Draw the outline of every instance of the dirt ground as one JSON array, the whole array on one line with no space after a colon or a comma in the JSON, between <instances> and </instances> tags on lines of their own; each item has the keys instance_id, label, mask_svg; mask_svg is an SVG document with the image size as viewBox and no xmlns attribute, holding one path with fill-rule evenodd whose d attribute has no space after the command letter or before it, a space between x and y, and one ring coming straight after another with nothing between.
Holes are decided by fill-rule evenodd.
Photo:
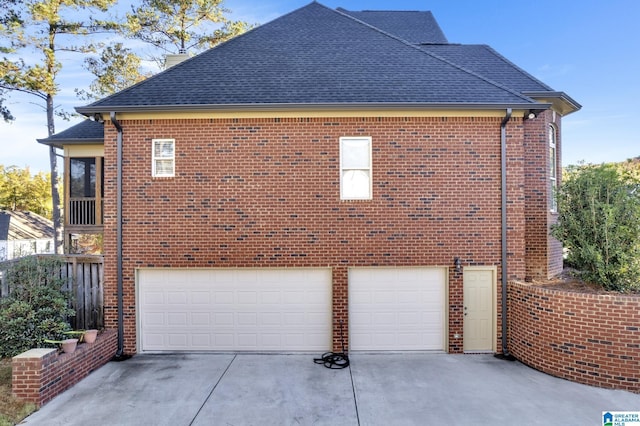
<instances>
[{"instance_id":1,"label":"dirt ground","mask_svg":"<svg viewBox=\"0 0 640 426\"><path fill-rule=\"evenodd\" d=\"M586 282L577 277L577 274L575 270L570 268L565 268L561 274L548 280L534 280L528 283L528 284L548 289L554 289L581 293L596 294L621 294L618 292L609 291L596 284Z\"/></svg>"}]
</instances>

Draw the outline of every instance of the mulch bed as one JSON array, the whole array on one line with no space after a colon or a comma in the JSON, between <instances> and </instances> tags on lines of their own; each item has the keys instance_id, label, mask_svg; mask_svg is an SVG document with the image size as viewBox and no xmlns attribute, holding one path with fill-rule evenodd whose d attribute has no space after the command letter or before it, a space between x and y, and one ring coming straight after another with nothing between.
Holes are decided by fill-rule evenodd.
<instances>
[{"instance_id":1,"label":"mulch bed","mask_svg":"<svg viewBox=\"0 0 640 426\"><path fill-rule=\"evenodd\" d=\"M565 268L562 273L548 280L533 280L527 284L543 288L590 294L606 294L617 295L622 294L619 292L609 291L596 284L583 281L577 275L577 271L571 268Z\"/></svg>"}]
</instances>

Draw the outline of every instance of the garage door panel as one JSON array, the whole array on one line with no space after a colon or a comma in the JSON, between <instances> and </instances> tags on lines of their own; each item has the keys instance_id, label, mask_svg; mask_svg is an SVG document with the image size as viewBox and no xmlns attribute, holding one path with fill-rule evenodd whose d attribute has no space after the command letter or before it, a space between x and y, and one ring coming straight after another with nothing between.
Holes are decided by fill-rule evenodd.
<instances>
[{"instance_id":1,"label":"garage door panel","mask_svg":"<svg viewBox=\"0 0 640 426\"><path fill-rule=\"evenodd\" d=\"M246 350L250 350L254 348L258 347L258 337L256 333L238 333L238 348L241 350L245 349Z\"/></svg>"},{"instance_id":2,"label":"garage door panel","mask_svg":"<svg viewBox=\"0 0 640 426\"><path fill-rule=\"evenodd\" d=\"M254 326L258 324L257 317L258 316L254 313L250 313L242 312L244 313L239 313L237 316L238 325L243 326L249 325Z\"/></svg>"},{"instance_id":3,"label":"garage door panel","mask_svg":"<svg viewBox=\"0 0 640 426\"><path fill-rule=\"evenodd\" d=\"M215 270L141 270L138 277L139 295L140 343L141 351L184 350L314 350L328 350L331 343L331 273L330 269L298 270L243 270Z\"/></svg>"},{"instance_id":4,"label":"garage door panel","mask_svg":"<svg viewBox=\"0 0 640 426\"><path fill-rule=\"evenodd\" d=\"M267 326L280 325L282 324L282 315L279 313L273 312L275 313L273 313L269 312L260 314L260 323Z\"/></svg>"},{"instance_id":5,"label":"garage door panel","mask_svg":"<svg viewBox=\"0 0 640 426\"><path fill-rule=\"evenodd\" d=\"M398 336L393 333L385 332L379 332L372 338L373 345L379 347L392 347L397 341L396 337Z\"/></svg>"},{"instance_id":6,"label":"garage door panel","mask_svg":"<svg viewBox=\"0 0 640 426\"><path fill-rule=\"evenodd\" d=\"M195 312L197 313L191 313L191 325L196 326L203 326L210 327L211 325L211 314L206 312L202 313Z\"/></svg>"},{"instance_id":7,"label":"garage door panel","mask_svg":"<svg viewBox=\"0 0 640 426\"><path fill-rule=\"evenodd\" d=\"M404 313L402 312L398 314L398 324L408 327L417 324L423 323L422 314L419 312L406 312Z\"/></svg>"},{"instance_id":8,"label":"garage door panel","mask_svg":"<svg viewBox=\"0 0 640 426\"><path fill-rule=\"evenodd\" d=\"M278 291L262 291L261 294L261 303L264 305L270 305L268 304L279 305L281 302L281 293Z\"/></svg>"},{"instance_id":9,"label":"garage door panel","mask_svg":"<svg viewBox=\"0 0 640 426\"><path fill-rule=\"evenodd\" d=\"M356 350L444 350L445 317L444 302L446 273L444 268L354 268L349 271L349 304L351 349Z\"/></svg>"},{"instance_id":10,"label":"garage door panel","mask_svg":"<svg viewBox=\"0 0 640 426\"><path fill-rule=\"evenodd\" d=\"M165 324L165 315L162 313L148 313L144 314L143 319L148 326L164 326Z\"/></svg>"},{"instance_id":11,"label":"garage door panel","mask_svg":"<svg viewBox=\"0 0 640 426\"><path fill-rule=\"evenodd\" d=\"M195 333L191 335L191 343L192 347L197 348L205 348L210 347L211 343L211 337L208 333L204 334L195 334Z\"/></svg>"},{"instance_id":12,"label":"garage door panel","mask_svg":"<svg viewBox=\"0 0 640 426\"><path fill-rule=\"evenodd\" d=\"M307 313L302 317L306 318L306 323L312 325L316 326L321 327L325 324L326 319L326 315L323 313L320 312L316 313ZM288 324L295 324L295 321L293 321Z\"/></svg>"},{"instance_id":13,"label":"garage door panel","mask_svg":"<svg viewBox=\"0 0 640 426\"><path fill-rule=\"evenodd\" d=\"M372 345L371 338L372 336L369 334L365 334L351 333L350 336L350 346L353 350L353 348L362 347L368 347Z\"/></svg>"},{"instance_id":14,"label":"garage door panel","mask_svg":"<svg viewBox=\"0 0 640 426\"><path fill-rule=\"evenodd\" d=\"M167 324L169 327L174 326L186 326L187 324L187 320L188 314L186 313L171 313L167 315Z\"/></svg>"},{"instance_id":15,"label":"garage door panel","mask_svg":"<svg viewBox=\"0 0 640 426\"><path fill-rule=\"evenodd\" d=\"M367 312L355 312L352 310L349 315L349 320L353 330L355 325L356 330L358 325L367 325L372 324L372 314ZM358 332L354 331L353 334L359 334Z\"/></svg>"},{"instance_id":16,"label":"garage door panel","mask_svg":"<svg viewBox=\"0 0 640 426\"><path fill-rule=\"evenodd\" d=\"M256 304L258 299L257 293L254 291L247 292L245 291L239 291L237 294L238 298L237 299L237 303L242 305L243 304ZM241 284L245 284L247 283L243 283Z\"/></svg>"},{"instance_id":17,"label":"garage door panel","mask_svg":"<svg viewBox=\"0 0 640 426\"><path fill-rule=\"evenodd\" d=\"M190 292L190 303L193 305L205 305L210 304L211 297L211 293L208 291L194 291Z\"/></svg>"},{"instance_id":18,"label":"garage door panel","mask_svg":"<svg viewBox=\"0 0 640 426\"><path fill-rule=\"evenodd\" d=\"M296 312L296 313L291 312L289 313L284 313L283 315L285 324L288 326L295 326L296 324L300 324L304 322L305 318L305 317L304 313L300 312ZM323 317L322 324L327 319Z\"/></svg>"},{"instance_id":19,"label":"garage door panel","mask_svg":"<svg viewBox=\"0 0 640 426\"><path fill-rule=\"evenodd\" d=\"M396 317L395 313L385 312L380 312L382 313L378 313L374 314L374 324L377 326L384 326L390 323L396 322L395 321L395 317Z\"/></svg>"}]
</instances>

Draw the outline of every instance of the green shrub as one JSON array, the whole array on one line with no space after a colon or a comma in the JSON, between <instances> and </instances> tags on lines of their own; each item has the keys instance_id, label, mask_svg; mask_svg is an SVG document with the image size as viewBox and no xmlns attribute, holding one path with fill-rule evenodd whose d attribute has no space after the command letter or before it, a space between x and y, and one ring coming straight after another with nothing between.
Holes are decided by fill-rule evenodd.
<instances>
[{"instance_id":1,"label":"green shrub","mask_svg":"<svg viewBox=\"0 0 640 426\"><path fill-rule=\"evenodd\" d=\"M622 292L640 291L640 181L629 173L612 165L604 164L569 167L564 176L565 181L558 192L558 224L552 228L552 235L561 241L568 250L568 263L577 269L584 280L601 285L604 289Z\"/></svg>"},{"instance_id":2,"label":"green shrub","mask_svg":"<svg viewBox=\"0 0 640 426\"><path fill-rule=\"evenodd\" d=\"M11 290L10 295L0 301L0 357L13 356L31 348L45 346L44 339L51 339L57 340L63 337L63 332L69 330L68 317L74 315L74 311L69 309L68 296L62 289L65 280L60 275L61 261L53 257L42 258L28 257L15 261L4 274L4 278L8 283Z\"/></svg>"}]
</instances>

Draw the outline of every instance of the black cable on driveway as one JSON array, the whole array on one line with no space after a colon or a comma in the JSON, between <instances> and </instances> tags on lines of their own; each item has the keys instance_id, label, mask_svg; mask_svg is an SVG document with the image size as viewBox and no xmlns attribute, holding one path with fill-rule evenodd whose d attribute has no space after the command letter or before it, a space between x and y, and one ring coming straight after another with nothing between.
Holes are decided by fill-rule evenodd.
<instances>
[{"instance_id":1,"label":"black cable on driveway","mask_svg":"<svg viewBox=\"0 0 640 426\"><path fill-rule=\"evenodd\" d=\"M221 376L220 376L218 380L215 384L205 400L204 401L201 406L198 410L189 424L189 426L192 426L201 411L210 398L222 379L224 377L235 360L237 356L237 354L235 354L233 358L228 365Z\"/></svg>"}]
</instances>

